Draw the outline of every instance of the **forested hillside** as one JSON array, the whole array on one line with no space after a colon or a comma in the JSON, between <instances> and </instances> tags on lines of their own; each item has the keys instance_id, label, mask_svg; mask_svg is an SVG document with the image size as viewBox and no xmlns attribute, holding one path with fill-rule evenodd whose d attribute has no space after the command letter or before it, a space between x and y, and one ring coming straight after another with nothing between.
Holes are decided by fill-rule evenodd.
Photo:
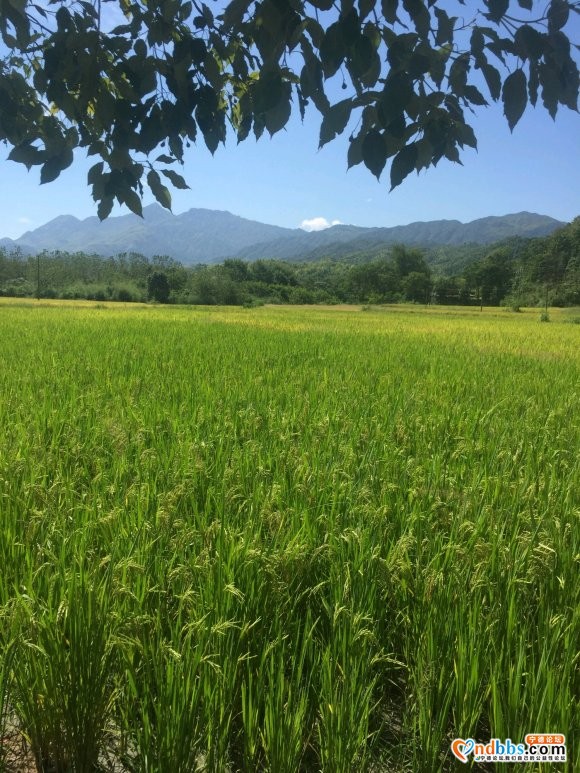
<instances>
[{"instance_id":1,"label":"forested hillside","mask_svg":"<svg viewBox=\"0 0 580 773\"><path fill-rule=\"evenodd\" d=\"M317 303L383 303L403 301L446 304L525 305L580 305L580 217L547 237L528 239L510 239L494 245L469 245L432 248L427 250L401 245L333 255L317 261L299 262L229 259L217 265L187 267L165 255L149 259L138 253L124 253L107 259L81 252L43 252L35 256L25 256L18 249L10 251L0 247L0 294L7 296L130 301L153 301L194 304Z\"/></svg>"},{"instance_id":2,"label":"forested hillside","mask_svg":"<svg viewBox=\"0 0 580 773\"><path fill-rule=\"evenodd\" d=\"M179 215L174 215L153 203L144 209L142 218L132 214L109 218L101 223L96 216L81 220L71 216L60 216L40 227L24 234L18 240L0 239L0 247L9 250L20 248L23 254L34 255L43 251L85 252L104 256L133 252L152 258L156 255L166 255L187 265L220 263L229 258L239 258L250 261L265 259L311 262L328 258L339 258L359 252L377 252L399 244L435 249L439 246L488 245L513 237L531 238L550 234L564 223L547 216L528 212L482 218L466 223L453 220L418 222L392 227L363 227L341 224L319 231L310 232L299 228L283 228L239 217L229 212L204 209L191 209Z\"/></svg>"}]
</instances>

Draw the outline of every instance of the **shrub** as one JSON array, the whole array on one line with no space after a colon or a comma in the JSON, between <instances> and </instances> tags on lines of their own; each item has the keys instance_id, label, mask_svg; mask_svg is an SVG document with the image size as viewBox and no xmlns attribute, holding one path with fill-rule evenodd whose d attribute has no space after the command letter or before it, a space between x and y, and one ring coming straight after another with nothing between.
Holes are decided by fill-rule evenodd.
<instances>
[{"instance_id":1,"label":"shrub","mask_svg":"<svg viewBox=\"0 0 580 773\"><path fill-rule=\"evenodd\" d=\"M121 302L133 302L136 300L132 293L129 289L125 287L121 287L116 289L114 293L114 299Z\"/></svg>"},{"instance_id":2,"label":"shrub","mask_svg":"<svg viewBox=\"0 0 580 773\"><path fill-rule=\"evenodd\" d=\"M148 299L160 303L168 303L170 294L170 287L167 275L163 272L156 271L149 276L147 283L147 289Z\"/></svg>"}]
</instances>

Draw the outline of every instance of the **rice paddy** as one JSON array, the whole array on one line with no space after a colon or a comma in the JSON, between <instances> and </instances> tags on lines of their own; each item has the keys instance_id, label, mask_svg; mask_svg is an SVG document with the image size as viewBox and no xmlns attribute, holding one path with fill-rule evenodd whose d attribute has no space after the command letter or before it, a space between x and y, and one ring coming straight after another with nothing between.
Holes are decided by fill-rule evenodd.
<instances>
[{"instance_id":1,"label":"rice paddy","mask_svg":"<svg viewBox=\"0 0 580 773\"><path fill-rule=\"evenodd\" d=\"M0 770L81 773L101 770L158 773L261 771L279 773L426 772L465 769L449 751L452 738L523 740L527 733L563 733L569 762L523 764L520 770L580 770L578 669L580 636L580 327L556 312L542 325L538 313L409 308L196 308L1 302L0 321Z\"/></svg>"}]
</instances>

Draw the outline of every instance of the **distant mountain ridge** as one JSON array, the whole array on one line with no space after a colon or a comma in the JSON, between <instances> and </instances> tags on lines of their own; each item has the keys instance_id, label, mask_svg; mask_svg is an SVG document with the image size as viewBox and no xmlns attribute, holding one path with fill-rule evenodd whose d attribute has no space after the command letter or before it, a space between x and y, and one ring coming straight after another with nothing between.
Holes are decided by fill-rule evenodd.
<instances>
[{"instance_id":1,"label":"distant mountain ridge","mask_svg":"<svg viewBox=\"0 0 580 773\"><path fill-rule=\"evenodd\" d=\"M368 228L349 225L337 225L322 231L311 232L265 224L240 217L225 211L193 209L179 215L174 215L154 204L145 208L143 220L132 214L109 218L101 223L96 216L81 220L69 215L60 216L15 240L0 239L0 248L11 249L19 247L26 253L35 253L43 250L92 253L108 256L126 252L137 252L149 257L156 255L168 255L186 264L211 263L234 257L250 260L265 258L292 260L311 260L344 252L346 247L352 251L400 243L428 247L469 243L483 244L492 243L514 236L531 237L547 235L565 224L548 216L525 212L501 216L491 216L464 224L456 220L417 222L402 226Z\"/></svg>"}]
</instances>

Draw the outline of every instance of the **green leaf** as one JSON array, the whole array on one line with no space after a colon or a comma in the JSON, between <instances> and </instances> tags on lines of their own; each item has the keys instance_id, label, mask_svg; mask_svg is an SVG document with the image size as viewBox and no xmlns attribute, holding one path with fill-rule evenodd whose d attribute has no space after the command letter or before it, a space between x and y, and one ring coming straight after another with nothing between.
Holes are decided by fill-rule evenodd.
<instances>
[{"instance_id":1,"label":"green leaf","mask_svg":"<svg viewBox=\"0 0 580 773\"><path fill-rule=\"evenodd\" d=\"M372 43L366 35L359 36L354 45L351 56L351 67L352 71L356 77L364 76L371 68L375 60L378 56Z\"/></svg>"},{"instance_id":2,"label":"green leaf","mask_svg":"<svg viewBox=\"0 0 580 773\"><path fill-rule=\"evenodd\" d=\"M485 41L483 33L479 27L475 27L472 32L470 42L470 49L472 54L476 59L483 55Z\"/></svg>"},{"instance_id":3,"label":"green leaf","mask_svg":"<svg viewBox=\"0 0 580 773\"><path fill-rule=\"evenodd\" d=\"M185 21L191 15L193 8L193 3L188 0L186 2L182 3L179 12L179 17L181 21Z\"/></svg>"},{"instance_id":4,"label":"green leaf","mask_svg":"<svg viewBox=\"0 0 580 773\"><path fill-rule=\"evenodd\" d=\"M487 102L481 93L475 86L471 85L467 85L464 89L464 96L470 103L481 106L485 106L488 104Z\"/></svg>"},{"instance_id":5,"label":"green leaf","mask_svg":"<svg viewBox=\"0 0 580 773\"><path fill-rule=\"evenodd\" d=\"M13 148L8 157L8 159L16 162L23 163L29 171L33 165L40 165L45 161L46 155L45 153L34 146L29 144L22 144Z\"/></svg>"},{"instance_id":6,"label":"green leaf","mask_svg":"<svg viewBox=\"0 0 580 773\"><path fill-rule=\"evenodd\" d=\"M539 82L539 78L538 67L536 63L530 63L530 71L528 81L528 91L530 103L535 107L537 102Z\"/></svg>"},{"instance_id":7,"label":"green leaf","mask_svg":"<svg viewBox=\"0 0 580 773\"><path fill-rule=\"evenodd\" d=\"M364 138L362 144L362 159L366 167L379 179L385 165L387 158L387 148L385 140L382 134L375 129L371 129Z\"/></svg>"},{"instance_id":8,"label":"green leaf","mask_svg":"<svg viewBox=\"0 0 580 773\"><path fill-rule=\"evenodd\" d=\"M171 153L181 162L183 158L183 142L181 137L174 135L169 138L168 143Z\"/></svg>"},{"instance_id":9,"label":"green leaf","mask_svg":"<svg viewBox=\"0 0 580 773\"><path fill-rule=\"evenodd\" d=\"M519 121L526 107L528 99L527 90L527 82L525 74L522 69L518 69L505 80L502 91L502 98L504 106L504 113L507 119L511 132Z\"/></svg>"},{"instance_id":10,"label":"green leaf","mask_svg":"<svg viewBox=\"0 0 580 773\"><path fill-rule=\"evenodd\" d=\"M148 174L147 181L152 192L159 204L168 209L171 210L171 195L167 187L161 183L159 175L156 171L152 170Z\"/></svg>"},{"instance_id":11,"label":"green leaf","mask_svg":"<svg viewBox=\"0 0 580 773\"><path fill-rule=\"evenodd\" d=\"M105 220L109 215L113 208L114 200L112 196L107 196L100 201L98 207L97 212L98 216L101 221Z\"/></svg>"},{"instance_id":12,"label":"green leaf","mask_svg":"<svg viewBox=\"0 0 580 773\"><path fill-rule=\"evenodd\" d=\"M11 5L20 15L25 16L26 14L26 7L27 3L26 0L8 0L9 5Z\"/></svg>"},{"instance_id":13,"label":"green leaf","mask_svg":"<svg viewBox=\"0 0 580 773\"><path fill-rule=\"evenodd\" d=\"M72 17L69 11L66 7L62 6L56 11L56 19L59 31L63 31L67 30L72 21Z\"/></svg>"},{"instance_id":14,"label":"green leaf","mask_svg":"<svg viewBox=\"0 0 580 773\"><path fill-rule=\"evenodd\" d=\"M324 37L325 31L321 24L315 18L305 18L305 31L308 32L314 46L318 49L320 46ZM304 57L306 62L313 54L312 49L310 49L308 58ZM301 45L305 47L305 39L304 36L301 40Z\"/></svg>"},{"instance_id":15,"label":"green leaf","mask_svg":"<svg viewBox=\"0 0 580 773\"><path fill-rule=\"evenodd\" d=\"M555 119L557 112L561 85L557 74L554 69L543 63L541 63L538 69L539 78L542 88L542 101L552 118Z\"/></svg>"},{"instance_id":16,"label":"green leaf","mask_svg":"<svg viewBox=\"0 0 580 773\"><path fill-rule=\"evenodd\" d=\"M432 49L427 52L418 48L413 54L409 62L407 70L409 75L414 79L419 78L430 71L433 65L437 65L439 58L440 58L437 51Z\"/></svg>"},{"instance_id":17,"label":"green leaf","mask_svg":"<svg viewBox=\"0 0 580 773\"><path fill-rule=\"evenodd\" d=\"M254 135L258 140L262 136L265 128L265 124L263 114L261 115L255 115L253 122L253 129Z\"/></svg>"},{"instance_id":18,"label":"green leaf","mask_svg":"<svg viewBox=\"0 0 580 773\"><path fill-rule=\"evenodd\" d=\"M320 57L325 77L330 77L336 73L348 52L343 39L342 31L338 22L330 25L326 32L323 40L320 46Z\"/></svg>"},{"instance_id":19,"label":"green leaf","mask_svg":"<svg viewBox=\"0 0 580 773\"><path fill-rule=\"evenodd\" d=\"M384 89L377 107L380 120L385 126L392 120L392 116L397 115L406 109L414 94L412 80L404 73L399 73L388 77Z\"/></svg>"},{"instance_id":20,"label":"green leaf","mask_svg":"<svg viewBox=\"0 0 580 773\"><path fill-rule=\"evenodd\" d=\"M360 82L367 88L371 88L375 86L381 74L381 61L378 53L373 47L373 50L370 67L360 76Z\"/></svg>"},{"instance_id":21,"label":"green leaf","mask_svg":"<svg viewBox=\"0 0 580 773\"><path fill-rule=\"evenodd\" d=\"M447 43L453 43L453 37L454 25L457 17L449 17L447 13L443 10L436 7L435 6L434 11L438 21L438 26L436 36L436 45L441 46Z\"/></svg>"},{"instance_id":22,"label":"green leaf","mask_svg":"<svg viewBox=\"0 0 580 773\"><path fill-rule=\"evenodd\" d=\"M227 5L221 17L223 21L224 28L228 30L239 25L243 17L252 3L252 0L232 0Z\"/></svg>"},{"instance_id":23,"label":"green leaf","mask_svg":"<svg viewBox=\"0 0 580 773\"><path fill-rule=\"evenodd\" d=\"M432 164L433 150L430 142L425 138L424 138L416 142L417 156L415 167L415 171L419 172L423 169L428 167Z\"/></svg>"},{"instance_id":24,"label":"green leaf","mask_svg":"<svg viewBox=\"0 0 580 773\"><path fill-rule=\"evenodd\" d=\"M252 89L252 99L255 112L260 113L264 113L276 107L285 94L284 85L279 69L271 72L265 72L261 73L259 79L254 81Z\"/></svg>"},{"instance_id":25,"label":"green leaf","mask_svg":"<svg viewBox=\"0 0 580 773\"><path fill-rule=\"evenodd\" d=\"M212 154L217 150L219 143L225 141L225 130L224 113L207 111L199 105L196 114L196 118L203 135L205 143Z\"/></svg>"},{"instance_id":26,"label":"green leaf","mask_svg":"<svg viewBox=\"0 0 580 773\"><path fill-rule=\"evenodd\" d=\"M131 157L127 149L124 148L114 147L109 156L108 161L110 168L123 169L130 167L132 163Z\"/></svg>"},{"instance_id":27,"label":"green leaf","mask_svg":"<svg viewBox=\"0 0 580 773\"><path fill-rule=\"evenodd\" d=\"M472 127L464 123L456 123L456 134L458 141L462 146L467 145L477 150L477 140Z\"/></svg>"},{"instance_id":28,"label":"green leaf","mask_svg":"<svg viewBox=\"0 0 580 773\"><path fill-rule=\"evenodd\" d=\"M313 57L307 60L301 71L300 78L300 87L304 97L312 97L316 94L323 94L323 72L321 64L317 58Z\"/></svg>"},{"instance_id":29,"label":"green leaf","mask_svg":"<svg viewBox=\"0 0 580 773\"><path fill-rule=\"evenodd\" d=\"M455 121L463 122L464 118L462 109L458 98L453 95L449 94L444 97L444 104L452 120Z\"/></svg>"},{"instance_id":30,"label":"green leaf","mask_svg":"<svg viewBox=\"0 0 580 773\"><path fill-rule=\"evenodd\" d=\"M435 50L431 58L430 68L429 72L430 76L439 89L445 76L448 55L443 51L439 51Z\"/></svg>"},{"instance_id":31,"label":"green leaf","mask_svg":"<svg viewBox=\"0 0 580 773\"><path fill-rule=\"evenodd\" d=\"M370 13L374 9L375 5L375 0L359 0L359 11L361 20L364 20Z\"/></svg>"},{"instance_id":32,"label":"green leaf","mask_svg":"<svg viewBox=\"0 0 580 773\"><path fill-rule=\"evenodd\" d=\"M383 15L388 24L393 25L397 20L398 0L381 0L381 7Z\"/></svg>"},{"instance_id":33,"label":"green leaf","mask_svg":"<svg viewBox=\"0 0 580 773\"><path fill-rule=\"evenodd\" d=\"M139 197L136 192L131 189L126 189L123 193L121 197L123 201L132 212L138 216L142 217L142 203Z\"/></svg>"},{"instance_id":34,"label":"green leaf","mask_svg":"<svg viewBox=\"0 0 580 773\"><path fill-rule=\"evenodd\" d=\"M207 25L211 27L214 23L214 17L212 12L207 5L202 3L202 13Z\"/></svg>"},{"instance_id":35,"label":"green leaf","mask_svg":"<svg viewBox=\"0 0 580 773\"><path fill-rule=\"evenodd\" d=\"M515 47L511 39L507 38L501 38L496 34L490 43L487 44L487 48L503 63L505 64L505 54L513 55L517 54Z\"/></svg>"},{"instance_id":36,"label":"green leaf","mask_svg":"<svg viewBox=\"0 0 580 773\"><path fill-rule=\"evenodd\" d=\"M456 146L453 142L449 142L445 150L445 155L451 162L462 164L459 156L459 152Z\"/></svg>"},{"instance_id":37,"label":"green leaf","mask_svg":"<svg viewBox=\"0 0 580 773\"><path fill-rule=\"evenodd\" d=\"M276 105L265 112L264 117L265 125L267 130L271 136L277 132L284 128L290 117L291 113L291 85L283 82L281 94Z\"/></svg>"},{"instance_id":38,"label":"green leaf","mask_svg":"<svg viewBox=\"0 0 580 773\"><path fill-rule=\"evenodd\" d=\"M494 102L498 100L501 94L501 77L499 72L496 68L489 64L484 64L481 69Z\"/></svg>"},{"instance_id":39,"label":"green leaf","mask_svg":"<svg viewBox=\"0 0 580 773\"><path fill-rule=\"evenodd\" d=\"M148 51L146 43L142 39L138 38L135 42L133 47L136 55L140 58L144 60L147 55Z\"/></svg>"},{"instance_id":40,"label":"green leaf","mask_svg":"<svg viewBox=\"0 0 580 773\"><path fill-rule=\"evenodd\" d=\"M198 38L194 38L190 40L190 55L193 63L197 65L201 65L208 58L207 53L207 48L205 43L202 39ZM211 61L210 64L211 67Z\"/></svg>"},{"instance_id":41,"label":"green leaf","mask_svg":"<svg viewBox=\"0 0 580 773\"><path fill-rule=\"evenodd\" d=\"M103 175L104 164L102 161L93 165L90 169L87 175L87 180L88 184L94 185Z\"/></svg>"},{"instance_id":42,"label":"green leaf","mask_svg":"<svg viewBox=\"0 0 580 773\"><path fill-rule=\"evenodd\" d=\"M360 36L360 23L358 14L354 7L347 13L341 15L338 22L343 41L346 46L352 46Z\"/></svg>"},{"instance_id":43,"label":"green leaf","mask_svg":"<svg viewBox=\"0 0 580 773\"><path fill-rule=\"evenodd\" d=\"M462 95L467 82L467 76L470 69L470 59L468 54L460 54L450 67L449 76L449 83L454 94Z\"/></svg>"},{"instance_id":44,"label":"green leaf","mask_svg":"<svg viewBox=\"0 0 580 773\"><path fill-rule=\"evenodd\" d=\"M58 178L64 167L60 156L55 156L46 160L41 169L40 178L40 183L45 184L53 181Z\"/></svg>"},{"instance_id":45,"label":"green leaf","mask_svg":"<svg viewBox=\"0 0 580 773\"><path fill-rule=\"evenodd\" d=\"M499 22L503 17L507 11L509 6L509 0L487 0L487 5L489 9L488 14L485 14L489 19L495 22Z\"/></svg>"},{"instance_id":46,"label":"green leaf","mask_svg":"<svg viewBox=\"0 0 580 773\"><path fill-rule=\"evenodd\" d=\"M362 149L363 135L360 134L355 137L351 137L349 147L347 153L347 168L349 169L363 162Z\"/></svg>"},{"instance_id":47,"label":"green leaf","mask_svg":"<svg viewBox=\"0 0 580 773\"><path fill-rule=\"evenodd\" d=\"M532 59L536 60L542 57L544 53L545 36L537 30L529 25L524 25L516 31L514 38L514 43L519 56L523 59Z\"/></svg>"},{"instance_id":48,"label":"green leaf","mask_svg":"<svg viewBox=\"0 0 580 773\"><path fill-rule=\"evenodd\" d=\"M416 143L411 143L403 148L393 159L390 172L391 182L391 191L401 183L415 168L417 161L418 152Z\"/></svg>"},{"instance_id":49,"label":"green leaf","mask_svg":"<svg viewBox=\"0 0 580 773\"><path fill-rule=\"evenodd\" d=\"M247 138L252 127L253 119L252 115L247 114L243 117L239 124L237 128L237 135L238 143L243 141Z\"/></svg>"},{"instance_id":50,"label":"green leaf","mask_svg":"<svg viewBox=\"0 0 580 773\"><path fill-rule=\"evenodd\" d=\"M189 189L189 187L182 176L172 170L161 170L162 174L171 181L172 184L175 188L183 190Z\"/></svg>"},{"instance_id":51,"label":"green leaf","mask_svg":"<svg viewBox=\"0 0 580 773\"><path fill-rule=\"evenodd\" d=\"M560 69L560 85L559 102L563 105L576 112L578 111L578 96L580 84L580 75L575 62L568 57L568 61L563 64Z\"/></svg>"},{"instance_id":52,"label":"green leaf","mask_svg":"<svg viewBox=\"0 0 580 773\"><path fill-rule=\"evenodd\" d=\"M552 0L549 7L547 16L548 18L548 28L550 32L556 32L566 25L569 17L569 6L567 0Z\"/></svg>"},{"instance_id":53,"label":"green leaf","mask_svg":"<svg viewBox=\"0 0 580 773\"><path fill-rule=\"evenodd\" d=\"M423 38L427 37L430 31L431 19L429 12L422 0L403 0L403 6L411 18L419 35Z\"/></svg>"},{"instance_id":54,"label":"green leaf","mask_svg":"<svg viewBox=\"0 0 580 773\"><path fill-rule=\"evenodd\" d=\"M320 131L319 147L322 147L344 131L350 117L352 109L352 99L347 99L339 102L330 108L323 118Z\"/></svg>"}]
</instances>

